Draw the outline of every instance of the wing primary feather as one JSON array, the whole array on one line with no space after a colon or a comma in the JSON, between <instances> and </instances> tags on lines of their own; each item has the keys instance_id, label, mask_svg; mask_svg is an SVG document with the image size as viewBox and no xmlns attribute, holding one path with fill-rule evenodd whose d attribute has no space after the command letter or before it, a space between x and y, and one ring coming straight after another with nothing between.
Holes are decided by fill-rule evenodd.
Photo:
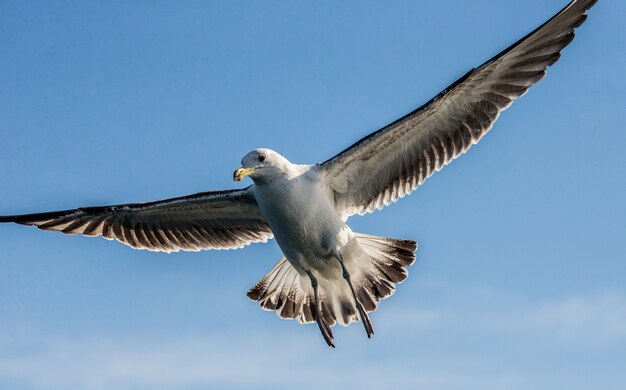
<instances>
[{"instance_id":1,"label":"wing primary feather","mask_svg":"<svg viewBox=\"0 0 626 390\"><path fill-rule=\"evenodd\" d=\"M514 100L524 95L530 87L541 80L546 75L546 69L560 59L560 51L574 39L574 29L580 26L586 18L585 12L595 4L595 0L574 0L543 24L478 67L472 69L422 106L384 127L362 138L342 152L318 165L328 186L335 191L334 198L340 213L343 217L371 212L395 201L416 188L435 172L440 170L475 144L490 130L502 111L508 108ZM414 171L412 175L405 174Z\"/></svg>"},{"instance_id":2,"label":"wing primary feather","mask_svg":"<svg viewBox=\"0 0 626 390\"><path fill-rule=\"evenodd\" d=\"M168 252L181 250L228 249L239 248L254 242L264 242L272 237L272 232L258 207L256 200L248 188L238 190L212 191L158 201L107 206L85 207L72 210L0 217L0 222L13 222L26 225L33 225L43 230L53 230L68 234L82 234L88 236L101 236L109 240L114 239L137 249Z\"/></svg>"}]
</instances>

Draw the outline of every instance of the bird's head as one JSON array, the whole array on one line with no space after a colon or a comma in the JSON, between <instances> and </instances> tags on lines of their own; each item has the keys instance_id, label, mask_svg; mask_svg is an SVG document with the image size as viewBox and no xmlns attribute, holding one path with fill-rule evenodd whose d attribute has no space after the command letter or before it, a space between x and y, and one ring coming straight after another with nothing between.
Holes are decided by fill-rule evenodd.
<instances>
[{"instance_id":1,"label":"bird's head","mask_svg":"<svg viewBox=\"0 0 626 390\"><path fill-rule=\"evenodd\" d=\"M260 148L252 151L245 155L241 161L242 166L236 170L233 175L233 180L238 182L243 180L247 175L255 181L257 180L270 179L276 176L284 174L286 168L290 165L289 161L278 153L270 149Z\"/></svg>"}]
</instances>

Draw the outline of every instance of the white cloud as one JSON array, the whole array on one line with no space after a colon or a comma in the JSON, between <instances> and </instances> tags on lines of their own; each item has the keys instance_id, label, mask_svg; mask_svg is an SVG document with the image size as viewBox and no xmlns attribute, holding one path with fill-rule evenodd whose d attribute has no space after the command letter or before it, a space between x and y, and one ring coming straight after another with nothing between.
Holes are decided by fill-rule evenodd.
<instances>
[{"instance_id":1,"label":"white cloud","mask_svg":"<svg viewBox=\"0 0 626 390\"><path fill-rule=\"evenodd\" d=\"M626 293L617 291L607 291L540 302L524 301L519 299L483 289L469 289L463 293L449 293L444 303L436 307L418 307L410 310L383 311L382 315L384 323L391 327L401 328L438 329L461 327L503 333L533 333L565 344L584 346L603 346L621 343L626 343ZM468 304L468 300L473 300L473 304Z\"/></svg>"},{"instance_id":2,"label":"white cloud","mask_svg":"<svg viewBox=\"0 0 626 390\"><path fill-rule=\"evenodd\" d=\"M398 388L416 388L458 389L470 387L485 389L516 388L524 379L506 373L484 376L472 372L416 367L409 370L396 364L373 359L367 365L354 365L337 358L334 351L319 348L319 340L309 340L315 343L292 339L276 344L256 337L231 343L215 338L197 338L150 345L145 343L62 340L51 342L42 350L28 355L0 358L0 378L7 378L27 386L44 389L124 389L147 388L153 389L222 388L321 389L347 388L353 386L363 389L377 389L392 386Z\"/></svg>"},{"instance_id":3,"label":"white cloud","mask_svg":"<svg viewBox=\"0 0 626 390\"><path fill-rule=\"evenodd\" d=\"M82 388L93 389L141 386L154 386L213 384L225 383L241 385L263 384L264 373L274 371L273 365L284 359L299 361L295 348L289 348L290 343L272 343L261 338L240 339L229 341L223 338L199 336L166 341L144 339L140 341L118 339L106 341L71 339L41 340L41 344L32 351L0 357L0 376L33 385L39 388ZM306 341L298 340L305 351L312 348Z\"/></svg>"},{"instance_id":4,"label":"white cloud","mask_svg":"<svg viewBox=\"0 0 626 390\"><path fill-rule=\"evenodd\" d=\"M432 346L411 340L409 344L397 346L398 340L410 336L436 333L465 335L491 334L484 342L493 344L506 339L508 343L522 342L529 335L553 345L566 344L581 351L626 343L626 294L616 291L576 296L548 302L532 303L482 289L469 289L464 293L454 292L444 297L441 305L397 312L385 309L376 314L375 322L384 330L371 342L363 338L361 329L338 330L338 350L328 350L313 330L305 337L286 334L275 338L276 333L246 332L241 326L215 334L195 335L157 339L149 336L100 339L96 337L49 337L30 330L22 332L18 339L5 338L12 332L2 331L5 339L0 341L0 385L3 379L29 387L52 389L115 389L148 388L152 389L195 388L343 388L352 386L367 389L393 386L397 388L479 389L584 388L586 384L573 376L530 372L512 365L498 366L499 355L476 355L472 345L459 345L434 357ZM380 337L393 332L400 336L390 345Z\"/></svg>"},{"instance_id":5,"label":"white cloud","mask_svg":"<svg viewBox=\"0 0 626 390\"><path fill-rule=\"evenodd\" d=\"M595 294L591 296L581 296L569 298L564 300L540 305L535 308L530 308L518 314L509 325L523 327L542 332L549 332L563 342L593 346L614 343L626 343L626 298L623 294L615 292L606 292L599 294Z\"/></svg>"},{"instance_id":6,"label":"white cloud","mask_svg":"<svg viewBox=\"0 0 626 390\"><path fill-rule=\"evenodd\" d=\"M469 382L481 389L510 388L521 379L507 374L480 376L474 373L427 369L418 367L408 370L392 362L382 362L376 358L366 365L353 365L337 356L338 351L332 351L321 345L317 337L306 340L284 339L277 343L255 335L248 335L232 342L216 337L199 337L156 343L125 341L54 340L38 347L36 351L11 357L0 357L0 378L7 378L21 384L43 389L79 389L190 388L279 388L317 389L322 388L344 388L359 383L359 389L384 388L391 385L402 388L421 386L428 388L449 389L464 388ZM351 351L344 351L344 356L351 356Z\"/></svg>"}]
</instances>

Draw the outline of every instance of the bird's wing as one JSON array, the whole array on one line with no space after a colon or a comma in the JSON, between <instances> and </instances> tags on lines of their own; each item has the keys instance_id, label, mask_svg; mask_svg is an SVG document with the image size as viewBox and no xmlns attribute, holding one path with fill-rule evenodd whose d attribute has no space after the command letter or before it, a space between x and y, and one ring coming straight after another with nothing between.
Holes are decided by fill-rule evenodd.
<instances>
[{"instance_id":1,"label":"bird's wing","mask_svg":"<svg viewBox=\"0 0 626 390\"><path fill-rule=\"evenodd\" d=\"M547 68L560 59L560 51L574 39L574 30L586 20L585 12L595 4L597 0L574 0L544 24L493 58L469 72L420 108L379 130L367 136L334 157L319 165L326 182L334 191L337 209L342 216L367 213L383 207L412 192L435 172L465 152L485 135L501 113L534 84L543 78Z\"/></svg>"},{"instance_id":2,"label":"bird's wing","mask_svg":"<svg viewBox=\"0 0 626 390\"><path fill-rule=\"evenodd\" d=\"M240 190L215 191L152 202L109 206L80 208L72 210L13 216L0 216L0 222L11 222L36 226L41 229L59 231L66 234L82 234L88 236L101 236L107 239L115 239L134 248L165 252L186 251L196 251L204 249L235 249L256 242L265 242L272 237L272 232L260 211L255 198L248 188Z\"/></svg>"}]
</instances>

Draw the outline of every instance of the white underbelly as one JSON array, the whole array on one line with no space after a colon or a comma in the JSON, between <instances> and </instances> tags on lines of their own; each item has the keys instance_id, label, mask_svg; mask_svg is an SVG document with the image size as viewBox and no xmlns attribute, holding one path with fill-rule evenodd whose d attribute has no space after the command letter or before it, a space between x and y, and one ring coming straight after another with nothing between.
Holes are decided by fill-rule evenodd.
<instances>
[{"instance_id":1,"label":"white underbelly","mask_svg":"<svg viewBox=\"0 0 626 390\"><path fill-rule=\"evenodd\" d=\"M268 222L281 249L287 258L297 269L300 265L303 269L323 267L323 263L331 259L334 251L340 249L351 238L352 234L350 230L337 213L326 189L322 184L302 177L288 182L278 183L274 182L270 185L255 188L255 193L261 210Z\"/></svg>"}]
</instances>

